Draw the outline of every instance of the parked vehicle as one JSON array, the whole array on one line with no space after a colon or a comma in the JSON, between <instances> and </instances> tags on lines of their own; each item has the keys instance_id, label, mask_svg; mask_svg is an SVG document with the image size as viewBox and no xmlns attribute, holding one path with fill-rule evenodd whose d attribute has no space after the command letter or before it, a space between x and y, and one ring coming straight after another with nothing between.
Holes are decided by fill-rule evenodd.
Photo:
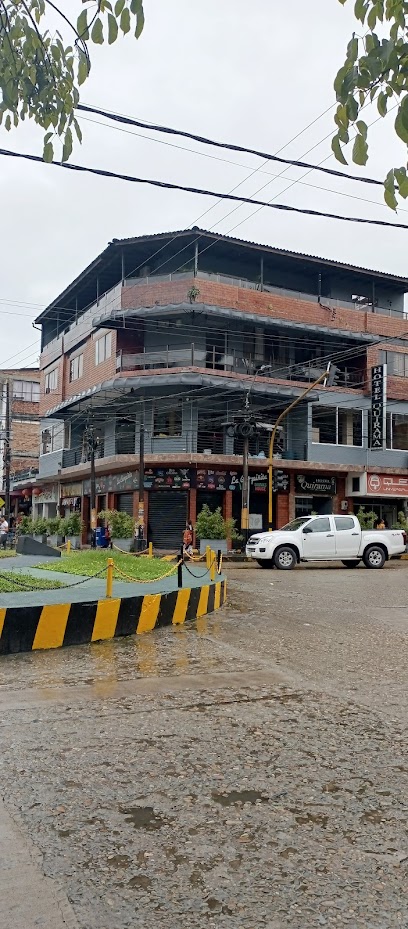
<instances>
[{"instance_id":1,"label":"parked vehicle","mask_svg":"<svg viewBox=\"0 0 408 929\"><path fill-rule=\"evenodd\" d=\"M246 554L258 562L262 568L277 568L283 570L293 569L300 561L341 561L346 568L355 568L362 561L367 568L377 569L383 567L386 561L403 553L406 546L406 533L402 530L362 530L356 515L328 515L324 516L297 518L279 530L254 534L248 541L246 548Z\"/></svg>"}]
</instances>

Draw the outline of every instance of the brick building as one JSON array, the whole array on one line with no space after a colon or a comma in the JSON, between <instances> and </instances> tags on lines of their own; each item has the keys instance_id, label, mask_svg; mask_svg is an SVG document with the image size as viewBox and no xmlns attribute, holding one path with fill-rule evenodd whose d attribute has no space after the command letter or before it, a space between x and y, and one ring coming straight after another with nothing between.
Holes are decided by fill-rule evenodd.
<instances>
[{"instance_id":1,"label":"brick building","mask_svg":"<svg viewBox=\"0 0 408 929\"><path fill-rule=\"evenodd\" d=\"M204 502L240 520L243 440L230 435L226 424L238 416L247 401L255 414L269 423L314 381L330 357L339 368L335 387L317 388L287 418L275 462L274 524L279 526L296 514L352 509L360 502L385 514L390 523L408 502L408 327L403 306L408 279L255 244L196 229L114 241L36 319L42 328L41 397L40 501L44 507L81 508L85 524L89 525L90 472L85 431L90 422L99 440L96 463L98 508L115 507L137 514L139 428L144 422L146 463L145 500L150 537L157 546L175 544L187 515L194 521ZM250 440L251 529L267 524L267 433ZM369 449L371 367L376 363L388 363L387 434L383 449Z\"/></svg>"},{"instance_id":2,"label":"brick building","mask_svg":"<svg viewBox=\"0 0 408 929\"><path fill-rule=\"evenodd\" d=\"M40 419L39 413L40 401L40 372L38 368L0 369L0 487L4 498L5 484L5 443L4 438L6 431L7 385L9 385L10 421L11 428L10 445L10 473L12 489L12 512L17 515L18 511L27 512L31 505L31 485L33 477L38 473L39 461ZM27 488L23 487L26 478Z\"/></svg>"}]
</instances>

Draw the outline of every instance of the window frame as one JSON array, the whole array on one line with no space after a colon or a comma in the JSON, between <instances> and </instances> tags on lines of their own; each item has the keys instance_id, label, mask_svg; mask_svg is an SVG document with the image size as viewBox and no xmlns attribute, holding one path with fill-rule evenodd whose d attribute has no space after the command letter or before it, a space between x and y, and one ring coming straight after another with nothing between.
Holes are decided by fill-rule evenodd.
<instances>
[{"instance_id":1,"label":"window frame","mask_svg":"<svg viewBox=\"0 0 408 929\"><path fill-rule=\"evenodd\" d=\"M364 448L364 421L363 416L364 410L357 408L348 408L341 406L319 406L319 404L312 404L312 412L311 433L312 437L311 442L316 445L327 445L345 448ZM361 422L361 442L358 444L350 443L344 443L339 441L340 432L339 427L339 415L342 411L347 414L360 414ZM335 425L336 441L330 442L322 441L320 437L320 428L318 424L313 422L313 416L314 410L326 411L335 411ZM313 438L313 430L317 428L319 429L319 440L317 443Z\"/></svg>"},{"instance_id":2,"label":"window frame","mask_svg":"<svg viewBox=\"0 0 408 929\"><path fill-rule=\"evenodd\" d=\"M79 380L83 377L83 366L84 352L79 353L70 357L69 382L72 383Z\"/></svg>"},{"instance_id":3,"label":"window frame","mask_svg":"<svg viewBox=\"0 0 408 929\"><path fill-rule=\"evenodd\" d=\"M13 400L23 402L40 403L40 385L39 381L30 380L18 378L19 379L13 379L12 388ZM17 384L21 385L21 391L18 395L16 392L16 386ZM30 396L26 396L29 392Z\"/></svg>"},{"instance_id":4,"label":"window frame","mask_svg":"<svg viewBox=\"0 0 408 929\"><path fill-rule=\"evenodd\" d=\"M353 518L350 516L343 516L335 516L334 518L336 531L342 532L343 531L348 531L355 528L355 524ZM352 524L347 527L343 528L338 526L338 521L342 522L346 521L347 520Z\"/></svg>"},{"instance_id":5,"label":"window frame","mask_svg":"<svg viewBox=\"0 0 408 929\"><path fill-rule=\"evenodd\" d=\"M44 388L46 393L54 392L54 391L58 390L58 365L49 371L45 375Z\"/></svg>"},{"instance_id":6,"label":"window frame","mask_svg":"<svg viewBox=\"0 0 408 929\"><path fill-rule=\"evenodd\" d=\"M163 405L159 408L154 401L153 403L152 418L152 433L153 439L168 439L181 438L183 434L183 404L181 399L178 399L176 405L172 404L171 406ZM164 429L159 430L158 426L156 426L157 416L166 416L171 417L172 414L175 418L175 428L177 428L177 418L179 415L179 420L180 426L179 431L173 431L165 432Z\"/></svg>"},{"instance_id":7,"label":"window frame","mask_svg":"<svg viewBox=\"0 0 408 929\"><path fill-rule=\"evenodd\" d=\"M111 357L112 353L112 333L113 332L109 331L95 340L95 366L99 365Z\"/></svg>"}]
</instances>

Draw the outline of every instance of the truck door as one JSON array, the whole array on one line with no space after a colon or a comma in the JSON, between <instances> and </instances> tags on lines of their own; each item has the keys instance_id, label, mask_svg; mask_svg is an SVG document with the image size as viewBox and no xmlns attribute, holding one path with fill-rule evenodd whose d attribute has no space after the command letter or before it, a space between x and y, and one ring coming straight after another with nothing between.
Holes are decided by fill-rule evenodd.
<instances>
[{"instance_id":1,"label":"truck door","mask_svg":"<svg viewBox=\"0 0 408 929\"><path fill-rule=\"evenodd\" d=\"M336 553L340 559L351 558L355 558L358 553L360 546L361 533L358 526L353 518L349 516L336 516L334 519L336 532L335 535L336 549Z\"/></svg>"},{"instance_id":2,"label":"truck door","mask_svg":"<svg viewBox=\"0 0 408 929\"><path fill-rule=\"evenodd\" d=\"M302 533L303 537L303 547L304 557L311 559L317 558L322 559L326 558L332 560L335 556L335 539L334 530L331 526L330 518L328 517L318 517L306 525Z\"/></svg>"}]
</instances>

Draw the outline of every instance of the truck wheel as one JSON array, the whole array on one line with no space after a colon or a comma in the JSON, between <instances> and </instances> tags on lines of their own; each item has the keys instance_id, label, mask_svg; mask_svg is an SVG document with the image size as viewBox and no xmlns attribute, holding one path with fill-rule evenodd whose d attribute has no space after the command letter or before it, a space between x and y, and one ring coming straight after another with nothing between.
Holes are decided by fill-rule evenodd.
<instances>
[{"instance_id":1,"label":"truck wheel","mask_svg":"<svg viewBox=\"0 0 408 929\"><path fill-rule=\"evenodd\" d=\"M346 568L356 568L360 564L360 560L343 560L342 563Z\"/></svg>"},{"instance_id":2,"label":"truck wheel","mask_svg":"<svg viewBox=\"0 0 408 929\"><path fill-rule=\"evenodd\" d=\"M275 566L272 559L261 559L263 560L258 560L257 562L260 567L264 569L271 569Z\"/></svg>"},{"instance_id":3,"label":"truck wheel","mask_svg":"<svg viewBox=\"0 0 408 929\"><path fill-rule=\"evenodd\" d=\"M297 560L295 552L291 547L287 546L283 546L278 548L274 556L274 563L276 567L281 570L290 570L294 568L297 564Z\"/></svg>"},{"instance_id":4,"label":"truck wheel","mask_svg":"<svg viewBox=\"0 0 408 929\"><path fill-rule=\"evenodd\" d=\"M385 554L383 549L379 546L375 545L371 545L366 549L364 553L363 558L364 563L367 568L377 569L383 567L385 562Z\"/></svg>"}]
</instances>

